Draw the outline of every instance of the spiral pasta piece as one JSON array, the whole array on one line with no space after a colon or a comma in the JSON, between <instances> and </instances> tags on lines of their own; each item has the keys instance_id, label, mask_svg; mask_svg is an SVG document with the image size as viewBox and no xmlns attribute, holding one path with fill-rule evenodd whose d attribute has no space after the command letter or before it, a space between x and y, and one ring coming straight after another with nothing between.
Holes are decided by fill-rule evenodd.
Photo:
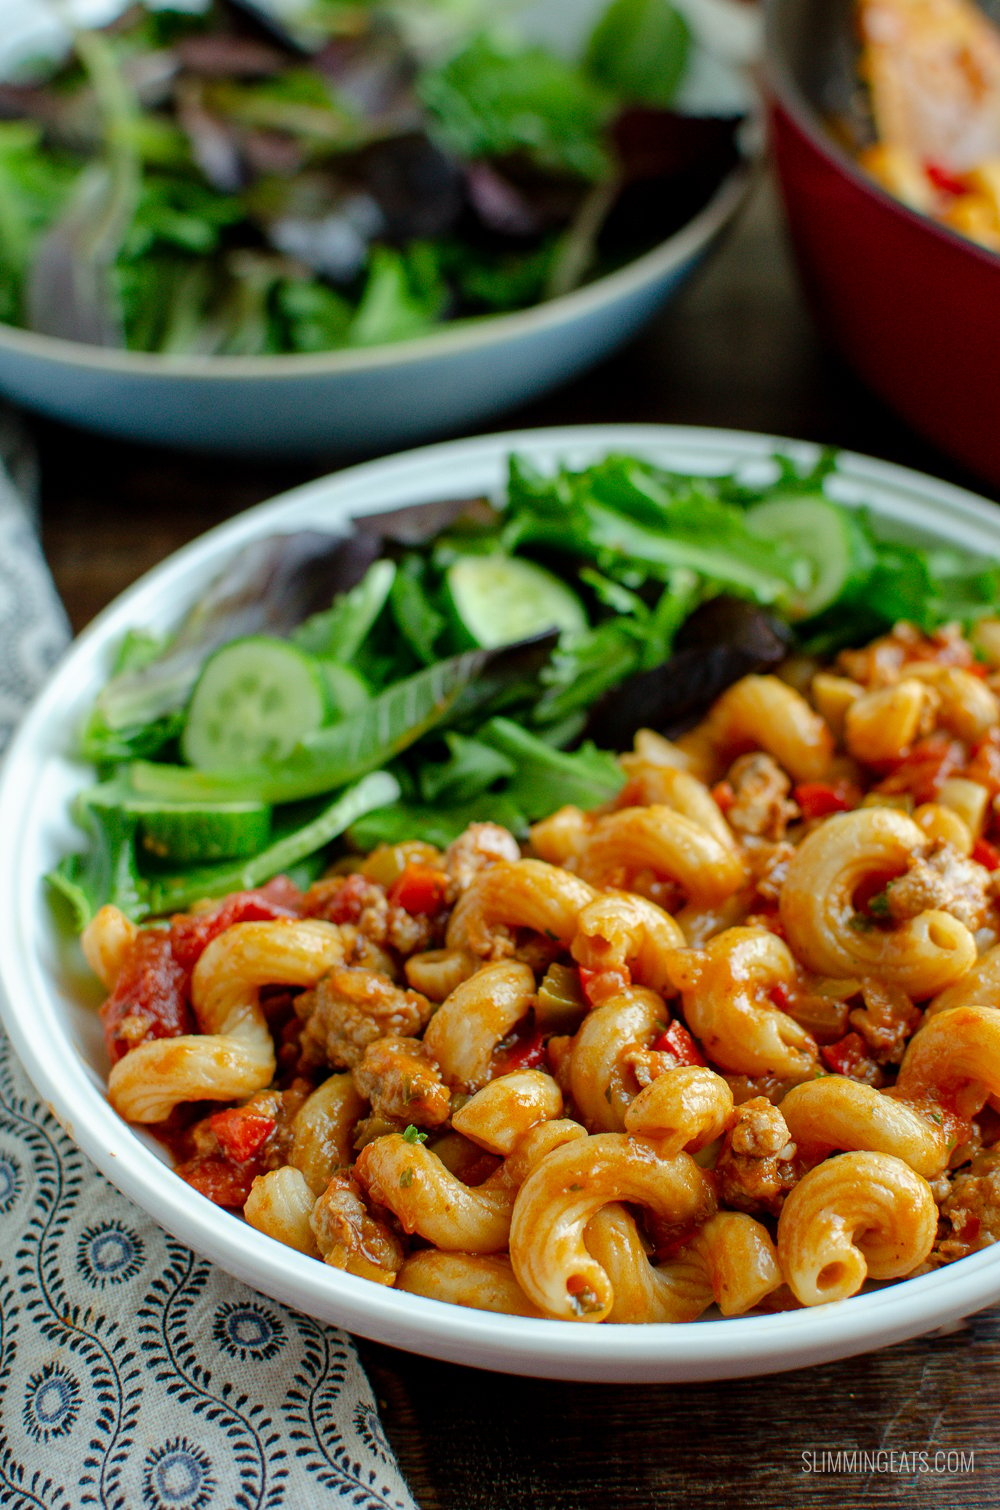
<instances>
[{"instance_id":1,"label":"spiral pasta piece","mask_svg":"<svg viewBox=\"0 0 1000 1510\"><path fill-rule=\"evenodd\" d=\"M551 1076L537 1070L528 1069L512 1072L492 1081L475 1094L452 1117L452 1127L459 1133L493 1153L509 1155L521 1138L537 1124L561 1118L564 1099L557 1083Z\"/></svg>"},{"instance_id":2,"label":"spiral pasta piece","mask_svg":"<svg viewBox=\"0 0 1000 1510\"><path fill-rule=\"evenodd\" d=\"M582 967L595 971L623 971L637 984L662 994L672 989L666 960L668 951L684 944L684 935L671 915L646 898L628 892L610 891L599 896L580 911L571 947L572 956Z\"/></svg>"},{"instance_id":3,"label":"spiral pasta piece","mask_svg":"<svg viewBox=\"0 0 1000 1510\"><path fill-rule=\"evenodd\" d=\"M893 1097L887 1096L867 1084L841 1076L828 1075L792 1088L780 1102L780 1111L799 1149L879 1152L896 1156L925 1178L932 1178L948 1166L948 1136L942 1128Z\"/></svg>"},{"instance_id":4,"label":"spiral pasta piece","mask_svg":"<svg viewBox=\"0 0 1000 1510\"><path fill-rule=\"evenodd\" d=\"M319 1257L319 1249L310 1221L316 1197L301 1172L289 1165L256 1177L243 1209L244 1216L249 1225L307 1256Z\"/></svg>"},{"instance_id":5,"label":"spiral pasta piece","mask_svg":"<svg viewBox=\"0 0 1000 1510\"><path fill-rule=\"evenodd\" d=\"M558 1319L600 1321L608 1317L614 1302L614 1289L605 1270L589 1253L583 1236L588 1223L605 1204L630 1200L645 1205L672 1222L703 1220L714 1211L714 1195L707 1177L686 1154L664 1160L653 1144L621 1134L603 1133L553 1150L533 1170L517 1193L510 1229L510 1255L516 1278L531 1301L547 1314Z\"/></svg>"},{"instance_id":6,"label":"spiral pasta piece","mask_svg":"<svg viewBox=\"0 0 1000 1510\"><path fill-rule=\"evenodd\" d=\"M501 861L481 871L458 900L450 918L446 935L446 947L488 957L504 950L502 931L513 928L529 929L567 946L575 933L577 915L595 896L595 890L577 875L540 860L525 859L520 861Z\"/></svg>"},{"instance_id":7,"label":"spiral pasta piece","mask_svg":"<svg viewBox=\"0 0 1000 1510\"><path fill-rule=\"evenodd\" d=\"M970 1117L979 1112L988 1097L1000 1094L1000 1010L991 1007L967 1005L940 1012L928 1019L910 1041L901 1063L895 1089L897 1093L910 1099L926 1099L950 1102L961 1117Z\"/></svg>"},{"instance_id":8,"label":"spiral pasta piece","mask_svg":"<svg viewBox=\"0 0 1000 1510\"><path fill-rule=\"evenodd\" d=\"M808 968L818 975L848 977L874 976L898 987L914 998L925 999L955 983L973 966L977 952L974 938L967 927L947 912L931 909L884 931L873 926L860 926L854 899L864 882L903 873L913 856L922 853L925 841L922 831L906 814L888 808L871 807L832 816L806 837L791 857L778 904L789 945Z\"/></svg>"},{"instance_id":9,"label":"spiral pasta piece","mask_svg":"<svg viewBox=\"0 0 1000 1510\"><path fill-rule=\"evenodd\" d=\"M436 1059L449 1083L468 1091L477 1090L489 1081L493 1054L500 1042L528 1012L535 995L535 977L528 966L508 960L486 965L453 991L434 1014L424 1034L424 1042Z\"/></svg>"},{"instance_id":10,"label":"spiral pasta piece","mask_svg":"<svg viewBox=\"0 0 1000 1510\"><path fill-rule=\"evenodd\" d=\"M107 990L113 990L125 959L139 931L138 926L115 906L108 904L99 909L81 934L81 946L88 965Z\"/></svg>"},{"instance_id":11,"label":"spiral pasta piece","mask_svg":"<svg viewBox=\"0 0 1000 1510\"><path fill-rule=\"evenodd\" d=\"M669 1158L683 1150L695 1152L720 1137L725 1130L734 1107L732 1091L723 1077L703 1066L679 1066L658 1076L638 1093L625 1112L624 1123L627 1132L656 1141L662 1155Z\"/></svg>"},{"instance_id":12,"label":"spiral pasta piece","mask_svg":"<svg viewBox=\"0 0 1000 1510\"><path fill-rule=\"evenodd\" d=\"M806 1029L776 1005L771 994L776 987L789 987L795 982L795 960L784 942L764 928L731 928L711 939L703 951L683 950L671 957L670 968L675 985L681 991L686 1021L701 1042L708 1056L725 1069L748 1074L774 1074L790 1078L810 1075L818 1061L818 1048Z\"/></svg>"},{"instance_id":13,"label":"spiral pasta piece","mask_svg":"<svg viewBox=\"0 0 1000 1510\"><path fill-rule=\"evenodd\" d=\"M569 1079L573 1100L587 1125L598 1131L617 1131L624 1127L625 1112L634 1092L624 1081L620 1060L625 1049L637 1044L648 1045L663 1030L669 1015L661 997L649 990L632 986L589 1013L574 1038L569 1058Z\"/></svg>"},{"instance_id":14,"label":"spiral pasta piece","mask_svg":"<svg viewBox=\"0 0 1000 1510\"><path fill-rule=\"evenodd\" d=\"M788 1194L778 1221L777 1253L784 1277L800 1303L810 1306L847 1298L860 1290L867 1277L886 1280L908 1274L927 1258L937 1230L937 1207L928 1183L901 1160L885 1153L854 1152L832 1157L804 1175Z\"/></svg>"},{"instance_id":15,"label":"spiral pasta piece","mask_svg":"<svg viewBox=\"0 0 1000 1510\"><path fill-rule=\"evenodd\" d=\"M658 805L642 808L626 808L598 820L576 859L580 877L595 885L606 884L619 873L649 871L659 877L678 882L694 906L712 907L742 887L747 877L747 867L735 846L722 844L708 829L666 806Z\"/></svg>"},{"instance_id":16,"label":"spiral pasta piece","mask_svg":"<svg viewBox=\"0 0 1000 1510\"><path fill-rule=\"evenodd\" d=\"M542 1314L526 1296L515 1278L509 1258L498 1254L479 1254L422 1250L409 1256L397 1276L396 1288L410 1293L475 1309L510 1315L539 1318Z\"/></svg>"},{"instance_id":17,"label":"spiral pasta piece","mask_svg":"<svg viewBox=\"0 0 1000 1510\"><path fill-rule=\"evenodd\" d=\"M774 675L750 675L736 682L719 697L697 733L718 758L728 761L741 753L758 748L767 752L798 782L819 781L827 774L834 752L833 736L825 722L800 693Z\"/></svg>"},{"instance_id":18,"label":"spiral pasta piece","mask_svg":"<svg viewBox=\"0 0 1000 1510\"><path fill-rule=\"evenodd\" d=\"M192 976L191 997L201 1033L159 1039L136 1046L114 1065L109 1076L109 1097L116 1110L131 1122L148 1123L163 1121L179 1103L198 1100L239 1100L270 1084L275 1070L274 1043L259 1004L259 989L266 985L312 986L334 965L344 961L346 942L338 926L313 920L281 919L270 922L237 922L212 940L201 954Z\"/></svg>"},{"instance_id":19,"label":"spiral pasta piece","mask_svg":"<svg viewBox=\"0 0 1000 1510\"><path fill-rule=\"evenodd\" d=\"M442 1250L475 1253L496 1253L506 1249L516 1189L502 1167L484 1183L473 1188L462 1183L431 1150L417 1142L411 1143L402 1134L389 1134L376 1139L360 1150L355 1167L356 1178L374 1202L394 1212L405 1232L418 1234Z\"/></svg>"}]
</instances>

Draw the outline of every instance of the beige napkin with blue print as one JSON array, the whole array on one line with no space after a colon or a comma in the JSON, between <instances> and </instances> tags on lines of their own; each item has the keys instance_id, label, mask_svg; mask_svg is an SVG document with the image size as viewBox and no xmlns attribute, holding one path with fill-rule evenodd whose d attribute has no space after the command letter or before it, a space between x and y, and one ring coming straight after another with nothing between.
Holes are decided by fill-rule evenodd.
<instances>
[{"instance_id":1,"label":"beige napkin with blue print","mask_svg":"<svg viewBox=\"0 0 1000 1510\"><path fill-rule=\"evenodd\" d=\"M372 1393L349 1337L250 1290L186 1249L116 1191L76 1148L38 1098L0 1031L0 1505L27 1510L319 1510L342 1505L359 1510L415 1510L384 1436ZM31 457L12 422L0 419L0 750L5 746L22 711L69 639L67 622L41 553L27 496L33 477Z\"/></svg>"}]
</instances>

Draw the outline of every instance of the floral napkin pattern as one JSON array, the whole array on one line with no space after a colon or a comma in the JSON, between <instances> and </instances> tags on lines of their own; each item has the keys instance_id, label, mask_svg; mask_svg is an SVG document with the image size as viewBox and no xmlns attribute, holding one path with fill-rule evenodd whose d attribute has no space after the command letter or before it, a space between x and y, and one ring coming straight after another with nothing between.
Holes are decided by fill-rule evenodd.
<instances>
[{"instance_id":1,"label":"floral napkin pattern","mask_svg":"<svg viewBox=\"0 0 1000 1510\"><path fill-rule=\"evenodd\" d=\"M386 1440L368 1382L348 1336L261 1296L186 1249L113 1188L79 1151L41 1104L0 1030L0 1504L21 1510L320 1510L342 1505L361 1510L415 1510ZM67 623L42 555L22 484L31 476L29 455L18 449L15 430L0 424L0 560L0 751L5 746L22 710L69 639Z\"/></svg>"}]
</instances>

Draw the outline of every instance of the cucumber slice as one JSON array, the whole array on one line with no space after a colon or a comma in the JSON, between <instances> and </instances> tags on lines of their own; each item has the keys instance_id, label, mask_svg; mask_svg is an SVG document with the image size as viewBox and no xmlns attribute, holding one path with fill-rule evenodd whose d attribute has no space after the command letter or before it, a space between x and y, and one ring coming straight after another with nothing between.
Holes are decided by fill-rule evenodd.
<instances>
[{"instance_id":1,"label":"cucumber slice","mask_svg":"<svg viewBox=\"0 0 1000 1510\"><path fill-rule=\"evenodd\" d=\"M138 835L141 848L156 858L181 864L202 863L251 857L267 846L271 838L272 810L266 803L180 804L171 807L140 804L133 801L126 804L126 810L139 813Z\"/></svg>"},{"instance_id":2,"label":"cucumber slice","mask_svg":"<svg viewBox=\"0 0 1000 1510\"><path fill-rule=\"evenodd\" d=\"M511 644L554 628L572 633L587 628L587 618L578 596L554 575L530 561L501 554L468 555L455 561L445 573L446 594L456 623L466 643L487 649Z\"/></svg>"},{"instance_id":3,"label":"cucumber slice","mask_svg":"<svg viewBox=\"0 0 1000 1510\"><path fill-rule=\"evenodd\" d=\"M331 721L336 721L356 712L371 700L371 691L358 673L348 666L322 658L319 663L326 683L331 709Z\"/></svg>"},{"instance_id":4,"label":"cucumber slice","mask_svg":"<svg viewBox=\"0 0 1000 1510\"><path fill-rule=\"evenodd\" d=\"M810 570L809 585L796 596L792 605L796 617L809 618L821 612L849 594L853 586L869 574L873 561L873 552L862 524L852 511L816 494L776 498L754 506L746 515L747 528L763 538L779 542L806 561Z\"/></svg>"},{"instance_id":5,"label":"cucumber slice","mask_svg":"<svg viewBox=\"0 0 1000 1510\"><path fill-rule=\"evenodd\" d=\"M201 769L237 769L280 760L306 735L321 727L331 712L326 682L318 661L288 641L266 636L252 636L226 643L207 660L192 693L181 738L181 753L188 763Z\"/></svg>"},{"instance_id":6,"label":"cucumber slice","mask_svg":"<svg viewBox=\"0 0 1000 1510\"><path fill-rule=\"evenodd\" d=\"M133 793L121 779L114 779L81 794L79 801L82 807L117 810L136 820L137 838L142 849L155 858L184 864L251 857L266 846L271 838L272 812L270 805L257 799L167 802Z\"/></svg>"}]
</instances>

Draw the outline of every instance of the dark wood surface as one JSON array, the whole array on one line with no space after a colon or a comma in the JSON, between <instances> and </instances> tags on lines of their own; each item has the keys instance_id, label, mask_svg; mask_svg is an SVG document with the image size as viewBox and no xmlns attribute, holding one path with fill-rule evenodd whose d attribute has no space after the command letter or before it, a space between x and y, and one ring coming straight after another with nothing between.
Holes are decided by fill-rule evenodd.
<instances>
[{"instance_id":1,"label":"dark wood surface","mask_svg":"<svg viewBox=\"0 0 1000 1510\"><path fill-rule=\"evenodd\" d=\"M602 1386L517 1379L440 1364L365 1342L360 1348L383 1409L385 1426L422 1510L662 1510L698 1502L789 1510L808 1505L1000 1506L1000 1445L995 1422L1000 1380L999 1311L981 1315L949 1332L822 1368L762 1379L690 1386ZM862 388L819 341L795 286L772 193L764 183L729 239L671 307L628 349L558 394L495 422L490 428L607 421L671 422L753 430L837 444L975 486L944 458L914 437ZM295 465L207 459L133 447L34 422L42 458L44 542L74 627L80 629L119 591L177 547L238 510L336 466L336 460ZM959 1472L942 1457L943 1472L923 1471L912 1454L972 1453L975 1466ZM821 1455L881 1452L871 1468Z\"/></svg>"}]
</instances>

